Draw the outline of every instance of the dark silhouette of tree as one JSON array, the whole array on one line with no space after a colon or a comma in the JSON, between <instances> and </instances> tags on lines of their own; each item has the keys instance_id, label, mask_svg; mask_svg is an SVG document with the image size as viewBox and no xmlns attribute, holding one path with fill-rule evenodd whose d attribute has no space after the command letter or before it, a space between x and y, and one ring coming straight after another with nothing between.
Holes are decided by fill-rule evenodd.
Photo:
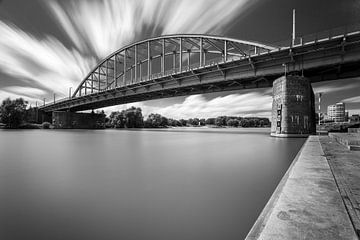
<instances>
[{"instance_id":1,"label":"dark silhouette of tree","mask_svg":"<svg viewBox=\"0 0 360 240\"><path fill-rule=\"evenodd\" d=\"M143 121L142 110L139 108L132 107L130 108L122 111L112 112L109 117L109 126L113 127L114 128L139 128L143 127Z\"/></svg>"},{"instance_id":2,"label":"dark silhouette of tree","mask_svg":"<svg viewBox=\"0 0 360 240\"><path fill-rule=\"evenodd\" d=\"M183 119L180 119L179 121L182 127L183 126L187 126L187 120Z\"/></svg>"},{"instance_id":3,"label":"dark silhouette of tree","mask_svg":"<svg viewBox=\"0 0 360 240\"><path fill-rule=\"evenodd\" d=\"M215 125L215 118L208 118L207 120L206 118L205 124L208 125Z\"/></svg>"},{"instance_id":4,"label":"dark silhouette of tree","mask_svg":"<svg viewBox=\"0 0 360 240\"><path fill-rule=\"evenodd\" d=\"M10 98L6 98L8 99L3 100L2 104L0 107L0 121L4 123L5 124L7 128L18 128L25 120L26 111L27 103L24 99L20 98L13 100L10 99Z\"/></svg>"},{"instance_id":5,"label":"dark silhouette of tree","mask_svg":"<svg viewBox=\"0 0 360 240\"><path fill-rule=\"evenodd\" d=\"M239 120L235 119L230 118L232 119L227 120L227 126L234 127L238 127L239 125Z\"/></svg>"},{"instance_id":6,"label":"dark silhouette of tree","mask_svg":"<svg viewBox=\"0 0 360 240\"><path fill-rule=\"evenodd\" d=\"M144 127L145 126L147 128L163 128L168 126L168 119L164 117L159 114L157 114L151 113L145 121Z\"/></svg>"}]
</instances>

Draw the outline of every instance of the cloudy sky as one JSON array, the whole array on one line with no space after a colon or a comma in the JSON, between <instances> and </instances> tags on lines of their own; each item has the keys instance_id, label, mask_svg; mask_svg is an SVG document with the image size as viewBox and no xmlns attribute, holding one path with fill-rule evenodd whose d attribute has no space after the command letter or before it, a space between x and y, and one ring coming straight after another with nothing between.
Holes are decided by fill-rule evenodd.
<instances>
[{"instance_id":1,"label":"cloudy sky","mask_svg":"<svg viewBox=\"0 0 360 240\"><path fill-rule=\"evenodd\" d=\"M0 0L0 100L9 97L24 97L34 106L36 101L40 103L44 97L49 102L55 92L57 98L67 97L69 88L75 89L85 76L101 59L127 44L146 38L167 34L182 33L213 34L240 39L271 43L289 39L291 34L293 7L297 12L297 35L305 35L343 26L360 24L360 0L61 0ZM249 91L224 92L215 94L199 95L143 102L108 108L107 112L128 107L132 105L141 107L146 115L152 112L157 112L169 117L179 118L202 117L211 117L221 115L254 116L270 116L271 100L271 89L258 89ZM320 83L313 85L315 92L323 91L322 108L339 101L345 101L350 114L360 112L360 78Z\"/></svg>"}]
</instances>

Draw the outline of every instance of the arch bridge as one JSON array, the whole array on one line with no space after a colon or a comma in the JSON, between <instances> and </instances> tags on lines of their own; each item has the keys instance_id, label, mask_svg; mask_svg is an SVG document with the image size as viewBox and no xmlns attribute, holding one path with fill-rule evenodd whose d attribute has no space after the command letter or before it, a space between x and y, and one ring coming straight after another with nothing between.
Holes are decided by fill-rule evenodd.
<instances>
[{"instance_id":1,"label":"arch bridge","mask_svg":"<svg viewBox=\"0 0 360 240\"><path fill-rule=\"evenodd\" d=\"M100 62L81 82L72 96L40 107L39 109L45 112L63 111L72 112L95 109L115 105L162 98L231 90L248 89L262 87L273 87L274 81L274 95L277 91L277 96L273 103L273 122L274 131L281 133L296 132L309 132L309 125L314 126L314 121L309 119L311 114L300 120L299 115L290 113L294 107L284 106L288 103L294 103L308 99L314 99L308 94L313 90L303 82L309 83L360 76L360 31L345 31L341 28L336 31L332 30L321 33L294 39L284 43L272 45L208 35L172 35L153 38L131 44L115 52ZM285 126L293 126L289 119L297 119L296 122L306 124L301 128L297 126L294 131ZM298 79L273 81L283 76L295 75L302 76ZM313 112L313 108L306 110L303 110L314 103L310 103L298 110L298 114L309 111ZM287 100L292 95L297 98ZM280 89L284 89L290 93L285 93ZM293 116L291 118L281 116Z\"/></svg>"},{"instance_id":2,"label":"arch bridge","mask_svg":"<svg viewBox=\"0 0 360 240\"><path fill-rule=\"evenodd\" d=\"M161 98L212 92L261 87L272 87L272 81L286 73L297 73L310 78L312 82L356 76L360 75L357 65L359 61L360 31L344 32L329 31L328 35L317 35L301 38L294 42L289 41L281 46L278 46L209 35L190 35L186 34L163 36L149 39L134 43L120 49L104 59L84 78L71 96L40 107L44 112L59 111L75 111L88 110L115 105Z\"/></svg>"}]
</instances>

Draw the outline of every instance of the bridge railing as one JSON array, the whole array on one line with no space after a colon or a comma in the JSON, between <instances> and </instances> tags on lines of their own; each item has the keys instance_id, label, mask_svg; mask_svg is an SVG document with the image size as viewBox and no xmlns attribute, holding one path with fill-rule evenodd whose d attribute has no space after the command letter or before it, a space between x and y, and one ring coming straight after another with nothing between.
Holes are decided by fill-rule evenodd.
<instances>
[{"instance_id":1,"label":"bridge railing","mask_svg":"<svg viewBox=\"0 0 360 240\"><path fill-rule=\"evenodd\" d=\"M293 44L292 39L289 39L273 43L274 46L278 46L278 49L287 48L294 46L294 47L309 44L316 42L323 41L336 38L343 37L353 33L360 32L360 24L355 24L357 25L352 25L341 27L339 27L319 32L316 33L299 36L296 37Z\"/></svg>"},{"instance_id":2,"label":"bridge railing","mask_svg":"<svg viewBox=\"0 0 360 240\"><path fill-rule=\"evenodd\" d=\"M49 101L46 103L45 101L45 104L39 105L39 107L43 107L50 106L54 104L66 101L70 99L69 97L64 97L66 98L61 98L54 101Z\"/></svg>"}]
</instances>

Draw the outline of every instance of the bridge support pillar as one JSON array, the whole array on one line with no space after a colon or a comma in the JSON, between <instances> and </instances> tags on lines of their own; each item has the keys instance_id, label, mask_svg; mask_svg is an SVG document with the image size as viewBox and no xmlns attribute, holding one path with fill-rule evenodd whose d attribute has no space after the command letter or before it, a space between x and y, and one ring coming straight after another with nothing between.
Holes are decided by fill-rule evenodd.
<instances>
[{"instance_id":1,"label":"bridge support pillar","mask_svg":"<svg viewBox=\"0 0 360 240\"><path fill-rule=\"evenodd\" d=\"M54 111L52 114L52 124L53 124L55 128L62 129L100 129L105 128L105 115L103 114L91 113L80 113L72 112Z\"/></svg>"},{"instance_id":2,"label":"bridge support pillar","mask_svg":"<svg viewBox=\"0 0 360 240\"><path fill-rule=\"evenodd\" d=\"M271 136L278 137L305 137L316 133L315 117L314 94L310 82L307 78L298 76L284 76L275 80L273 84L273 92L272 115Z\"/></svg>"}]
</instances>

